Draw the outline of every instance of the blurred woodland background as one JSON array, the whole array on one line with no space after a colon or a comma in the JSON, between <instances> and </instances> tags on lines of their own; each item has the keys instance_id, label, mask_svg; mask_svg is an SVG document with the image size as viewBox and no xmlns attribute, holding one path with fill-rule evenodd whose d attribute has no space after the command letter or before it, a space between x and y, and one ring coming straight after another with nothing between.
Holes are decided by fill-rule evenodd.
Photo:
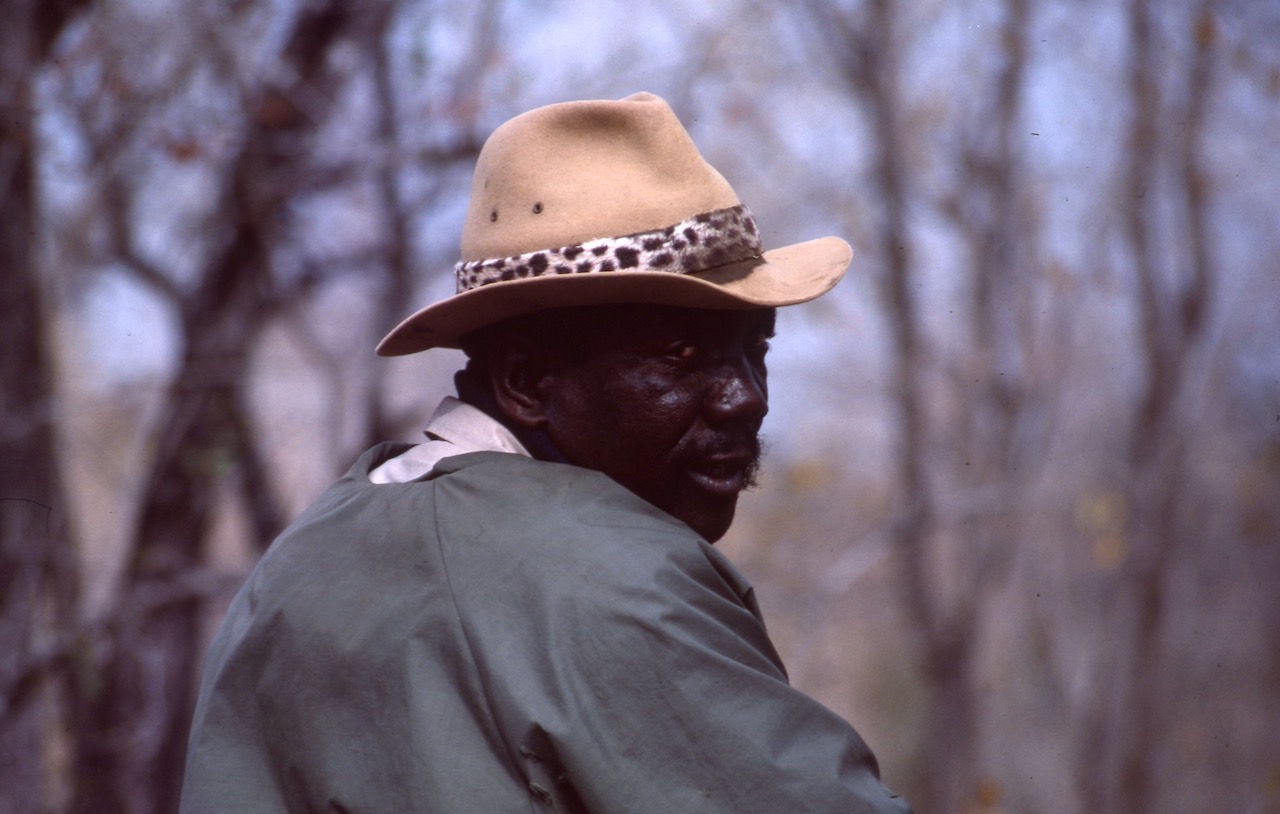
<instances>
[{"instance_id":1,"label":"blurred woodland background","mask_svg":"<svg viewBox=\"0 0 1280 814\"><path fill-rule=\"evenodd\" d=\"M195 684L207 637L255 558L287 521L373 441L414 438L460 359L449 351L387 362L372 356L374 342L411 309L448 294L472 163L487 133L512 114L552 101L659 92L760 219L768 246L837 233L855 244L853 273L829 298L785 313L773 355L768 470L723 546L754 581L794 682L852 720L879 754L886 779L924 814L1280 812L1280 3L1269 0L654 0L222 0L4 0L0 20L0 811L153 814L174 811Z\"/></svg>"}]
</instances>

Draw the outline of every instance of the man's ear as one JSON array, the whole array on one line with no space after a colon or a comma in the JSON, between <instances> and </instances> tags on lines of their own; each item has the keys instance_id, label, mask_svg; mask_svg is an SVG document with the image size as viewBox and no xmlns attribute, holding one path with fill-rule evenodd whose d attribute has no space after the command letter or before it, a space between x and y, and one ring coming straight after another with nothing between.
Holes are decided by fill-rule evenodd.
<instances>
[{"instance_id":1,"label":"man's ear","mask_svg":"<svg viewBox=\"0 0 1280 814\"><path fill-rule=\"evenodd\" d=\"M522 427L537 428L546 425L548 403L553 386L557 360L551 352L524 337L509 335L496 338L489 348L488 365L491 389L501 411L511 420Z\"/></svg>"}]
</instances>

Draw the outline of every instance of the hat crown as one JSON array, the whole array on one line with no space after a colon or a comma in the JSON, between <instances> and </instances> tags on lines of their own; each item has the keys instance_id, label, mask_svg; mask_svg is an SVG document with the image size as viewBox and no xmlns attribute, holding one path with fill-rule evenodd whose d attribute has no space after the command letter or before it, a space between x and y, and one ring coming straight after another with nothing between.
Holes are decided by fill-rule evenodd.
<instances>
[{"instance_id":1,"label":"hat crown","mask_svg":"<svg viewBox=\"0 0 1280 814\"><path fill-rule=\"evenodd\" d=\"M737 205L739 200L725 179L705 161L667 103L653 94L640 93L619 101L579 101L548 106L520 115L495 130L479 154L461 245L462 261L482 260L583 243L596 238L627 235L665 227L696 215Z\"/></svg>"}]
</instances>

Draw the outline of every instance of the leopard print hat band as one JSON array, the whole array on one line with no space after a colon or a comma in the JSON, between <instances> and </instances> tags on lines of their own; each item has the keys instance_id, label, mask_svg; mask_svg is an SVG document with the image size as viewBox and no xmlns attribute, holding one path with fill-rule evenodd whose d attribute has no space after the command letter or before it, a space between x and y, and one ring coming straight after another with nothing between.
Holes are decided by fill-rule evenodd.
<instances>
[{"instance_id":1,"label":"leopard print hat band","mask_svg":"<svg viewBox=\"0 0 1280 814\"><path fill-rule=\"evenodd\" d=\"M763 249L754 219L745 205L738 205L701 214L664 228L625 236L601 238L570 246L541 250L510 257L460 262L454 268L458 294L493 283L552 275L601 273L622 270L690 274L761 256Z\"/></svg>"}]
</instances>

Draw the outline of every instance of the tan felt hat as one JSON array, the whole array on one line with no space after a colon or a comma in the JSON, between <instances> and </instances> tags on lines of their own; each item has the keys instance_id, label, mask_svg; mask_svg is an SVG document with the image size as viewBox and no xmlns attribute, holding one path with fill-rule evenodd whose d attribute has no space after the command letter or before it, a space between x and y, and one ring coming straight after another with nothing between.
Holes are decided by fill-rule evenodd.
<instances>
[{"instance_id":1,"label":"tan felt hat","mask_svg":"<svg viewBox=\"0 0 1280 814\"><path fill-rule=\"evenodd\" d=\"M851 247L839 237L826 237L764 252L754 220L727 182L702 156L666 102L653 94L639 93L619 101L577 101L541 107L506 122L491 135L479 154L461 245L461 260L455 267L458 293L408 316L378 344L378 355L399 356L438 347L456 347L465 333L516 315L554 307L630 303L718 309L742 309L783 306L809 301L837 284L851 261Z\"/></svg>"}]
</instances>

